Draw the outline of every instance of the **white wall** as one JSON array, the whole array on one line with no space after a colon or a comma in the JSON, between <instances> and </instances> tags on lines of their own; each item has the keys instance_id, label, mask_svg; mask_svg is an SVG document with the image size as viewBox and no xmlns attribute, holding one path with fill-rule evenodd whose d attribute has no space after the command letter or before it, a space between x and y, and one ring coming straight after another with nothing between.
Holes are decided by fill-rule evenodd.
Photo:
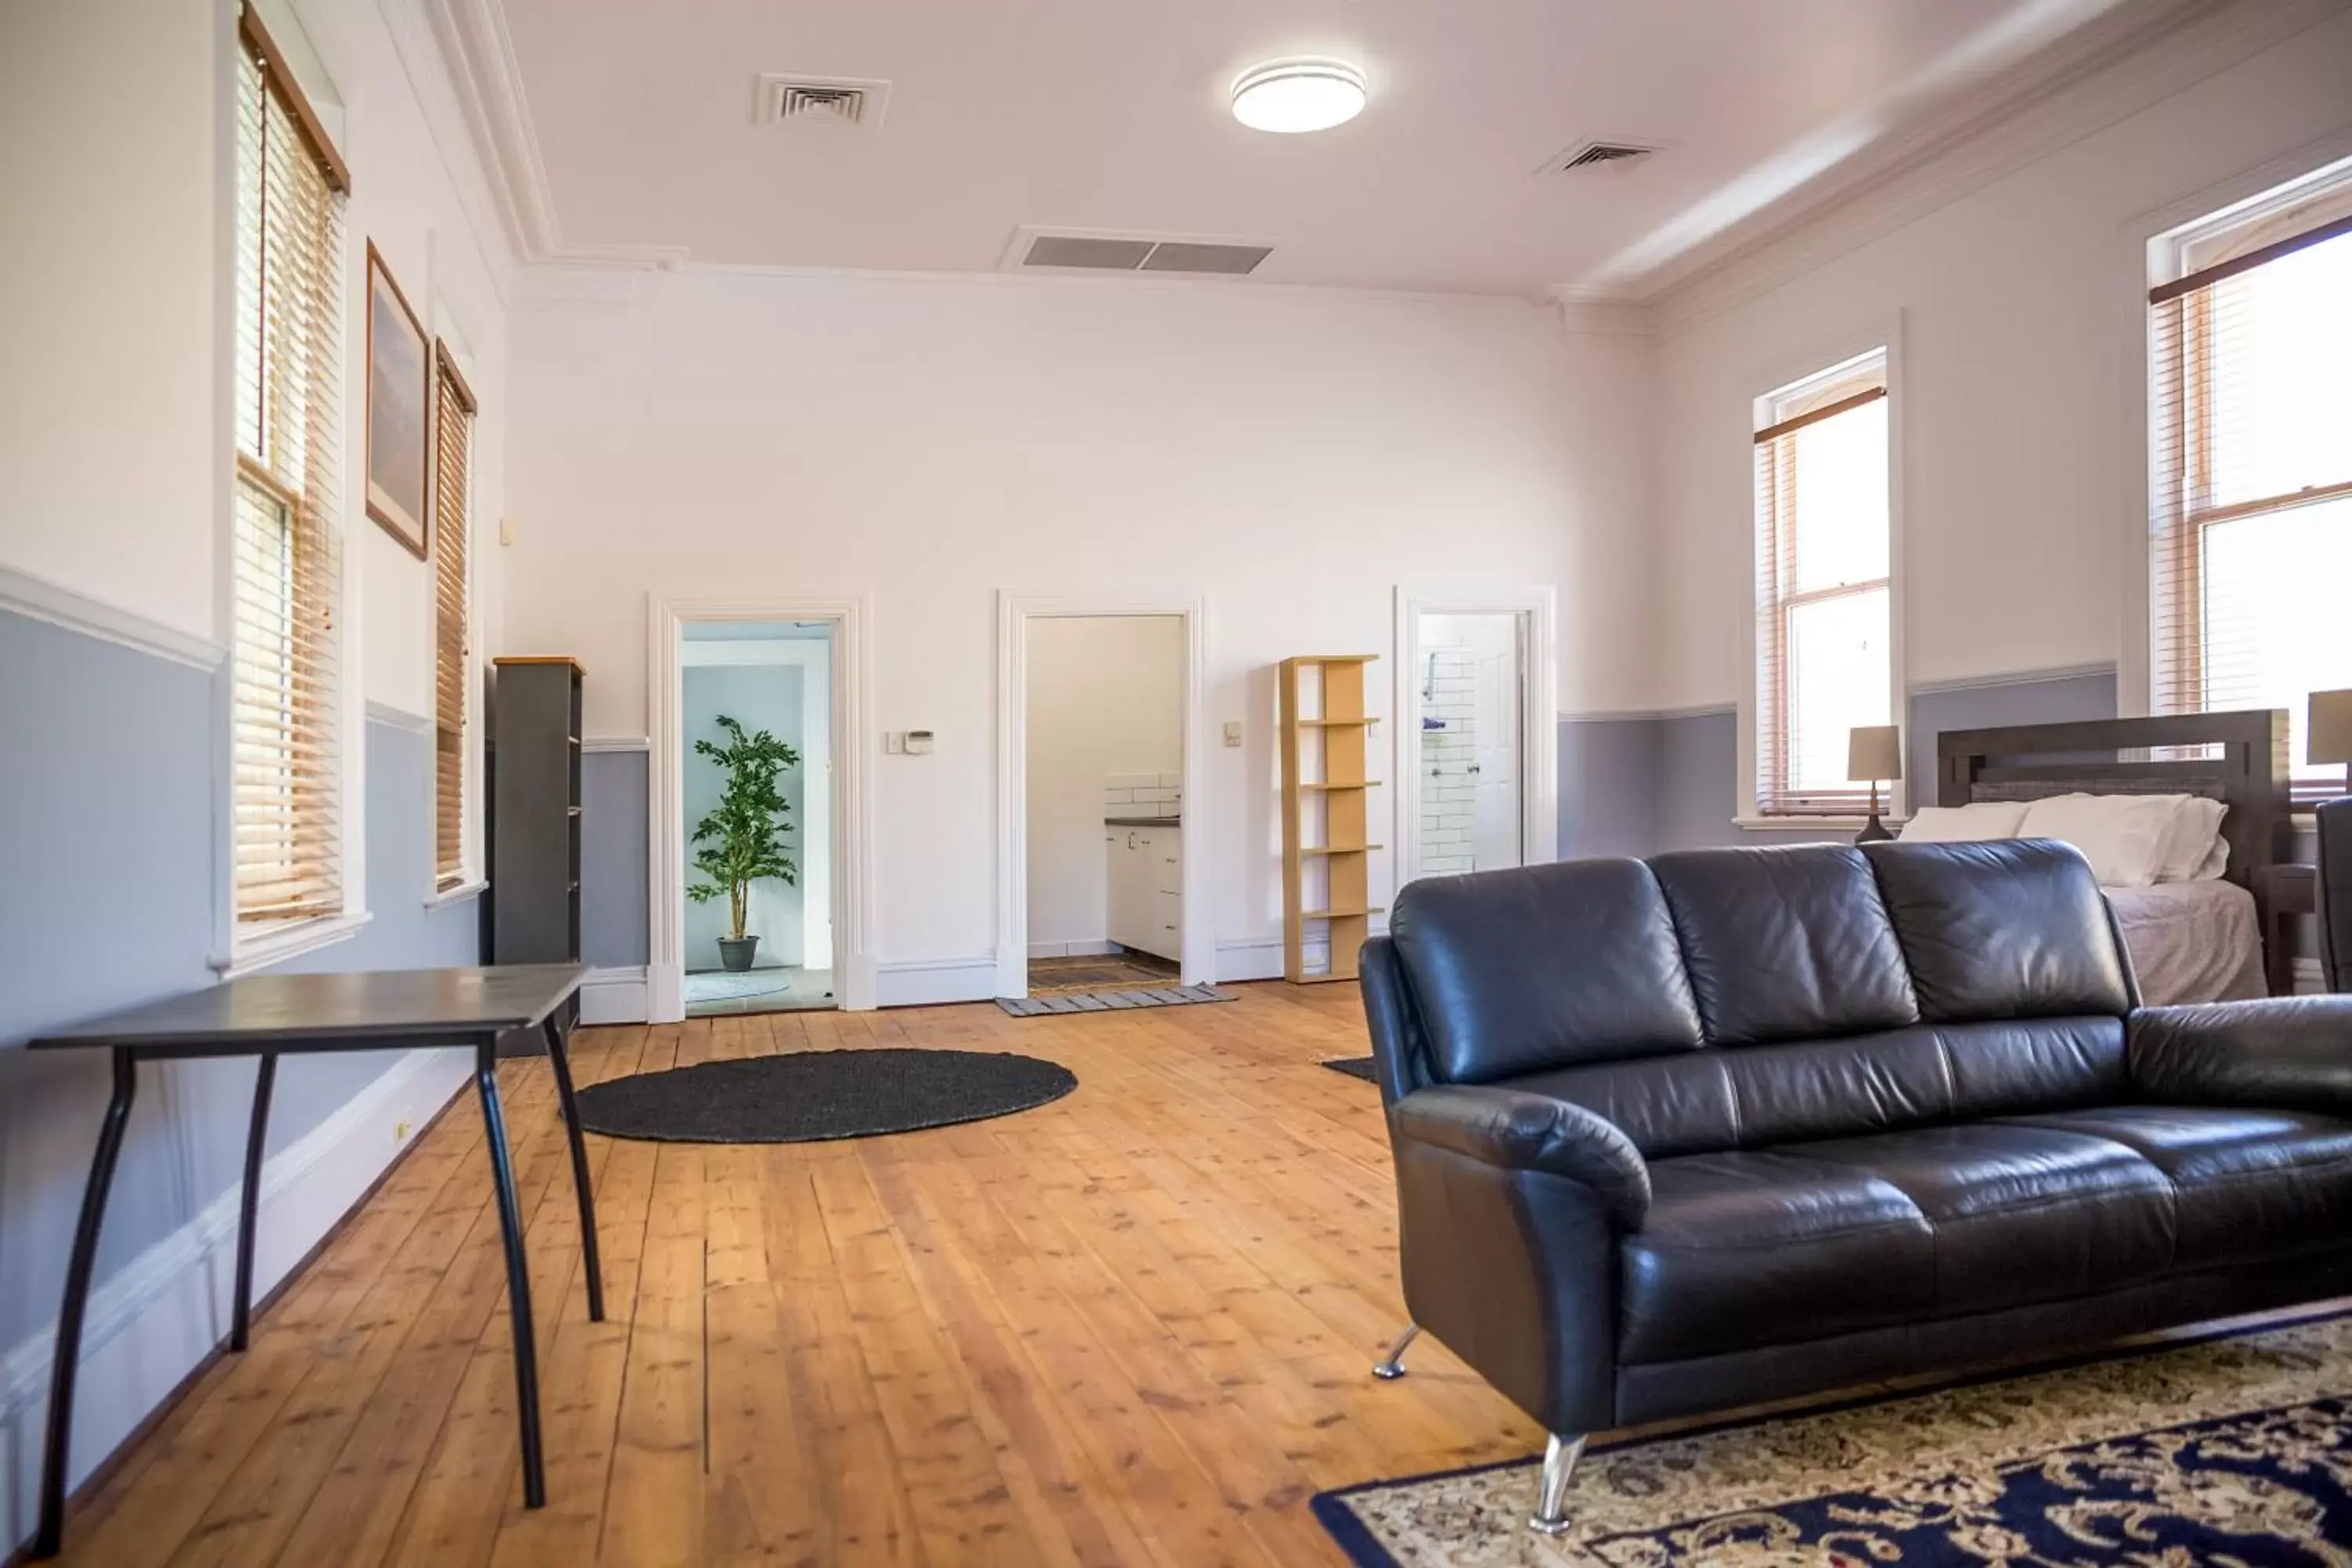
<instances>
[{"instance_id":1,"label":"white wall","mask_svg":"<svg viewBox=\"0 0 2352 1568\"><path fill-rule=\"evenodd\" d=\"M1182 617L1171 616L1040 617L1029 623L1025 763L1028 934L1031 952L1086 951L1108 941L1104 793L1108 774L1181 772L1183 764L1182 711L1185 640Z\"/></svg>"},{"instance_id":2,"label":"white wall","mask_svg":"<svg viewBox=\"0 0 2352 1568\"><path fill-rule=\"evenodd\" d=\"M1159 282L803 276L695 269L614 280L564 273L514 320L513 508L507 626L514 651L569 651L586 660L591 734L644 735L644 596L647 591L872 591L871 730L934 729L933 754L871 757L876 956L881 963L986 964L994 937L993 595L1119 585L1200 591L1208 605L1205 726L1244 721L1246 745L1209 750L1214 928L1237 965L1268 963L1280 932L1272 664L1285 655L1391 647L1392 589L1401 581L1556 584L1561 597L1563 706L1628 707L1645 701L1647 577L1644 345L1636 338L1564 331L1551 312L1522 304ZM1375 704L1386 708L1386 662L1374 668Z\"/></svg>"},{"instance_id":3,"label":"white wall","mask_svg":"<svg viewBox=\"0 0 2352 1568\"><path fill-rule=\"evenodd\" d=\"M2220 7L2196 45L2152 51L2036 108L2032 123L1957 150L1851 211L1833 212L1669 301L1660 351L1660 707L1744 701L1752 622L1750 401L1761 392L1831 363L1899 319L1903 634L1907 685L2107 663L2124 667L2126 711L2136 710L2145 587L2145 237L2352 148L2352 16L2340 5Z\"/></svg>"}]
</instances>

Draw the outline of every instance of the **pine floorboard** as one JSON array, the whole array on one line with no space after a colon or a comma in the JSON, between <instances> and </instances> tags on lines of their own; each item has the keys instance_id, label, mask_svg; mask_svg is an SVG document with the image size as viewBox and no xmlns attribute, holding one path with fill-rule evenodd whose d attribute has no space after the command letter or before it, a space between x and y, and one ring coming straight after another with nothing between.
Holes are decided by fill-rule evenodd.
<instances>
[{"instance_id":1,"label":"pine floorboard","mask_svg":"<svg viewBox=\"0 0 2352 1568\"><path fill-rule=\"evenodd\" d=\"M572 1049L582 1082L721 1058L873 1045L1024 1051L1071 1068L1077 1091L1023 1116L906 1135L824 1144L719 1147L590 1140L610 1321L591 1324L562 1133L545 1063L515 1059L499 1069L529 1239L541 1370L550 1505L521 1508L503 1268L479 1121L468 1093L420 1138L368 1203L257 1321L251 1351L217 1361L72 1513L64 1563L117 1565L618 1564L1282 1565L1343 1563L1306 1508L1318 1489L1534 1453L1542 1434L1438 1345L1423 1340L1402 1383L1371 1380L1368 1363L1402 1322L1391 1168L1375 1089L1318 1065L1369 1050L1354 986L1240 985L1234 1004L1012 1019L989 1004L865 1014L721 1015L680 1025L583 1029Z\"/></svg>"}]
</instances>

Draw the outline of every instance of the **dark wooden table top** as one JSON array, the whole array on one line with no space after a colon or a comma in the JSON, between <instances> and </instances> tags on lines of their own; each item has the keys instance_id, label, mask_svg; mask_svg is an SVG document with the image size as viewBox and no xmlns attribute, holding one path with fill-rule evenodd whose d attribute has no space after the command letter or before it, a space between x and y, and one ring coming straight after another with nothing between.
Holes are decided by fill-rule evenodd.
<instances>
[{"instance_id":1,"label":"dark wooden table top","mask_svg":"<svg viewBox=\"0 0 2352 1568\"><path fill-rule=\"evenodd\" d=\"M137 1046L152 1054L217 1055L220 1047L306 1050L362 1049L415 1041L454 1043L540 1025L579 987L587 970L579 963L341 973L254 975L93 1019L33 1038L32 1047Z\"/></svg>"}]
</instances>

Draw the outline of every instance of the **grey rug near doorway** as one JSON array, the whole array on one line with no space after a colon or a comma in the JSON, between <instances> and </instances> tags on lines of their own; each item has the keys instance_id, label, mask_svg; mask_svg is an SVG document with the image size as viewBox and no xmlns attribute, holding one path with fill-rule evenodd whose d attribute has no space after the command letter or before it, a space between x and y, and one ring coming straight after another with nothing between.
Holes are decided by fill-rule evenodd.
<instances>
[{"instance_id":1,"label":"grey rug near doorway","mask_svg":"<svg viewBox=\"0 0 2352 1568\"><path fill-rule=\"evenodd\" d=\"M805 1052L719 1060L605 1081L581 1089L576 1099L584 1130L620 1138L678 1142L754 1143L815 1142L906 1132L1009 1115L1049 1103L1076 1089L1076 1077L1058 1064L1016 1054L887 1047Z\"/></svg>"},{"instance_id":2,"label":"grey rug near doorway","mask_svg":"<svg viewBox=\"0 0 2352 1568\"><path fill-rule=\"evenodd\" d=\"M1021 999L997 998L998 1006L1014 1017L1066 1015L1234 1001L1234 994L1221 991L1211 984L1189 986L1042 995Z\"/></svg>"}]
</instances>

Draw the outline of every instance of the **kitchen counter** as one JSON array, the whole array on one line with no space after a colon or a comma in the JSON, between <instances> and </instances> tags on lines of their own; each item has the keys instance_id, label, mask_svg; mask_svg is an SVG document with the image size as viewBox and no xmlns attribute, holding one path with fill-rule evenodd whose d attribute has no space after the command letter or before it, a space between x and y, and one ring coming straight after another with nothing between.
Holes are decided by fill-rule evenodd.
<instances>
[{"instance_id":1,"label":"kitchen counter","mask_svg":"<svg viewBox=\"0 0 2352 1568\"><path fill-rule=\"evenodd\" d=\"M1181 816L1121 816L1104 817L1105 825L1108 826L1161 828L1177 828L1181 826Z\"/></svg>"}]
</instances>

